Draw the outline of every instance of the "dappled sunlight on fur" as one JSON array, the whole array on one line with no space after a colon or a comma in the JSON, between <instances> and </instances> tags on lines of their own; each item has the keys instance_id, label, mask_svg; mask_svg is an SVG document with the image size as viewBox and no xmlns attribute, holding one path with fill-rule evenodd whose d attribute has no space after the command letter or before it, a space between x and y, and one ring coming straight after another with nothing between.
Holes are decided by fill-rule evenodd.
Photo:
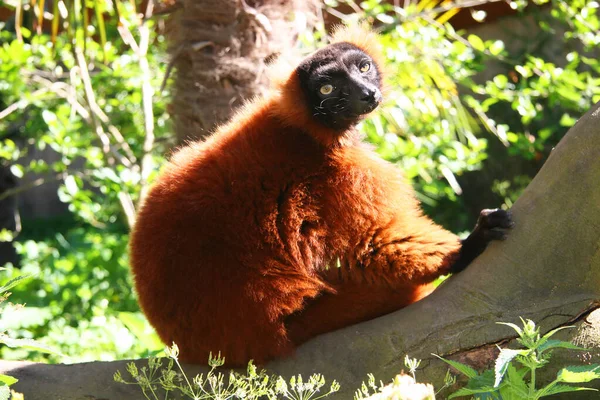
<instances>
[{"instance_id":1,"label":"dappled sunlight on fur","mask_svg":"<svg viewBox=\"0 0 600 400\"><path fill-rule=\"evenodd\" d=\"M292 68L285 78L275 82L271 95L250 102L206 141L193 143L177 151L151 188L132 234L131 259L140 305L165 343L177 342L183 361L205 363L210 351L224 354L229 365L244 365L250 358L260 363L291 353L300 344L313 336L392 312L429 294L432 280L449 272L461 249L459 239L424 216L409 184L394 165L380 159L367 145L362 144L354 127L339 131L316 122L305 102L297 73ZM344 30L335 33L336 41L350 41L377 61L381 59L373 33Z\"/></svg>"}]
</instances>

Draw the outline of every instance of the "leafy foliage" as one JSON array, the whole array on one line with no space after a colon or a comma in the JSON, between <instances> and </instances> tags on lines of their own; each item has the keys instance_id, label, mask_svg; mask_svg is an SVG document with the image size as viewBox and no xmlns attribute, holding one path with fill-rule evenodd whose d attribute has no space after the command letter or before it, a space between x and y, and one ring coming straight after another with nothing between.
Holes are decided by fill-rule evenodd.
<instances>
[{"instance_id":1,"label":"leafy foliage","mask_svg":"<svg viewBox=\"0 0 600 400\"><path fill-rule=\"evenodd\" d=\"M10 280L6 283L0 287L0 305L2 305L2 313L5 307L4 303L10 294L9 290L15 286L20 282L27 278L27 276L20 275ZM0 374L0 399L4 399L8 400L10 397L10 391L9 387L18 381L18 379L4 374ZM0 333L0 342L4 343L11 340L5 333Z\"/></svg>"},{"instance_id":2,"label":"leafy foliage","mask_svg":"<svg viewBox=\"0 0 600 400\"><path fill-rule=\"evenodd\" d=\"M46 337L45 341L57 347L61 352L81 360L112 359L115 353L132 356L143 353L149 349L158 349L162 347L139 312L137 304L131 293L132 284L128 275L128 259L126 255L127 235L118 229L102 231L75 225L54 233L54 239L49 234L44 242L29 240L17 244L18 252L23 255L21 270L37 276L24 284L20 299L29 305L26 309L12 311L2 315L2 323L20 337ZM23 350L5 352L7 356L24 357ZM12 276L20 271L12 266L7 269ZM137 319L143 322L139 327L128 321ZM127 312L134 314L127 319L122 313ZM50 360L59 360L54 356L50 356Z\"/></svg>"},{"instance_id":3,"label":"leafy foliage","mask_svg":"<svg viewBox=\"0 0 600 400\"><path fill-rule=\"evenodd\" d=\"M558 372L555 380L540 388L536 386L536 371L548 365L550 360L553 349L560 348L575 350L587 350L568 342L549 339L557 332L571 327L563 327L555 329L541 336L539 329L532 320L522 320L523 328L511 323L500 323L510 327L516 331L518 335L517 342L522 345L524 349L500 349L500 353L496 360L494 370L488 370L480 374L464 364L438 357L469 378L467 385L450 395L449 399L464 396L473 396L478 399L497 399L514 400L528 399L533 400L559 393L564 393L597 389L568 385L564 383L586 383L596 379L600 379L600 364L564 367Z\"/></svg>"},{"instance_id":4,"label":"leafy foliage","mask_svg":"<svg viewBox=\"0 0 600 400\"><path fill-rule=\"evenodd\" d=\"M114 376L115 381L126 384L138 385L147 399L152 400L178 398L181 394L187 398L196 400L207 399L241 399L252 400L257 399L274 400L279 399L302 400L318 400L338 391L340 387L336 380L332 382L328 390L321 391L325 386L325 378L319 374L313 374L307 379L303 379L301 375L293 376L287 382L282 376L268 376L265 370L260 370L250 361L248 365L246 375L231 371L228 376L216 370L226 362L220 354L215 357L210 354L208 362L210 368L209 373L197 375L190 380L178 360L179 348L174 344L164 352L170 357L164 368L161 359L155 358L149 358L148 365L139 369L134 362L128 364L127 371L134 381L128 381L123 378L121 372L117 371ZM180 373L176 373L173 368L175 363Z\"/></svg>"},{"instance_id":5,"label":"leafy foliage","mask_svg":"<svg viewBox=\"0 0 600 400\"><path fill-rule=\"evenodd\" d=\"M167 121L165 95L155 96L150 108L146 107L144 83L158 89L165 73L161 58L165 52L164 39L153 20L141 20L133 6L133 2L85 2L101 14L99 20L118 19L119 23L107 26L99 41L91 40L98 33L97 26L68 18L72 10L65 8L66 18L60 18L66 34L54 36L34 35L24 26L20 27L21 41L12 31L0 30L0 69L0 120L0 163L7 166L18 177L41 184L59 181L58 197L69 206L70 215L43 221L25 220L15 246L21 258L19 268L8 265L8 276L15 276L22 271L36 276L15 292L15 298L32 306L19 312L19 318L5 313L2 320L12 332L26 338L42 337L75 360L108 359L138 355L158 350L156 337L141 314L131 291L127 254L128 226L135 215L135 207L146 184L164 159L169 129ZM23 350L3 349L5 357L24 358ZM33 155L40 152L54 155L55 162L47 162ZM145 124L146 115L154 120L150 129ZM153 65L152 71L144 67L144 62ZM80 8L84 3L68 2ZM153 141L150 146L146 145L151 134Z\"/></svg>"},{"instance_id":6,"label":"leafy foliage","mask_svg":"<svg viewBox=\"0 0 600 400\"><path fill-rule=\"evenodd\" d=\"M6 334L6 329L3 325L0 329L0 343L1 343L10 347L16 347L27 348L46 353L55 353L55 351L47 346L37 341L29 339L16 339ZM0 315L4 315L7 305L5 302L12 293L8 291L31 277L28 275L20 275L11 279L0 287ZM10 390L10 386L18 382L18 379L4 374L0 374L0 400L7 400L11 398L11 392L13 399L22 398L21 395ZM16 307L22 307L21 305Z\"/></svg>"},{"instance_id":7,"label":"leafy foliage","mask_svg":"<svg viewBox=\"0 0 600 400\"><path fill-rule=\"evenodd\" d=\"M475 35L455 31L449 21L456 11L449 2L429 1L412 2L405 8L375 0L361 2L345 1L330 1L332 7L343 2L362 12L343 17L350 20L362 18L380 26L382 41L389 63L390 87L388 101L377 115L364 122L362 128L382 156L398 164L405 175L413 182L427 213L445 226L460 232L471 228L477 211L490 205L504 202L504 207L510 207L537 171L552 149L579 117L600 99L600 69L593 52L599 37L597 3L588 1L536 0L535 4L553 3L549 14L530 5L525 11L526 1L511 1L511 7L527 12L540 25L540 32L533 37L530 30L525 36L511 35L511 48L528 48L520 54L510 53L501 40L484 40ZM544 44L563 36L562 55L555 46L553 54L544 53ZM484 179L487 185L480 188L494 194L472 194L464 189ZM502 71L484 83L477 73L487 70ZM465 206L470 206L471 214L465 214ZM478 172L485 165L485 172Z\"/></svg>"}]
</instances>

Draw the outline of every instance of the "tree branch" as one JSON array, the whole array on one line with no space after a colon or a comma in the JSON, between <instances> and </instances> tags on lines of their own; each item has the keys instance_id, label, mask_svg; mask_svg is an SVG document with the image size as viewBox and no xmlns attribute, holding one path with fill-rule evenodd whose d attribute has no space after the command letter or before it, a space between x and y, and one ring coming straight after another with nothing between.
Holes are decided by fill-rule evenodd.
<instances>
[{"instance_id":1,"label":"tree branch","mask_svg":"<svg viewBox=\"0 0 600 400\"><path fill-rule=\"evenodd\" d=\"M108 165L114 166L114 158L111 156L110 139L106 134L97 119L99 114L104 114L96 102L95 97L88 72L87 64L82 51L79 47L75 47L75 52L83 83L87 101L91 111L90 115L92 124L103 145L102 149L106 157ZM123 210L126 216L130 228L133 227L135 219L135 210L129 194L125 192L119 192L119 198ZM119 161L127 167L127 162L125 158L121 156L117 152Z\"/></svg>"},{"instance_id":2,"label":"tree branch","mask_svg":"<svg viewBox=\"0 0 600 400\"><path fill-rule=\"evenodd\" d=\"M144 19L140 19L138 28L140 35L140 39L138 47L138 60L142 76L142 101L144 116L145 137L143 145L143 153L141 167L141 184L142 186L141 199L144 199L147 189L147 184L148 178L152 169L152 151L155 139L154 130L153 99L154 92L151 83L151 74L147 56L150 34L149 28ZM146 9L144 16L147 20L152 14L153 4L153 0L148 0Z\"/></svg>"},{"instance_id":3,"label":"tree branch","mask_svg":"<svg viewBox=\"0 0 600 400\"><path fill-rule=\"evenodd\" d=\"M0 112L0 120L3 119L15 111L26 106L29 102L29 100L27 99L22 99L10 105ZM47 92L47 90L45 89L39 89L30 94L33 98L34 97L43 93Z\"/></svg>"},{"instance_id":4,"label":"tree branch","mask_svg":"<svg viewBox=\"0 0 600 400\"><path fill-rule=\"evenodd\" d=\"M6 190L0 194L0 201L1 201L9 197L42 185L51 181L61 180L65 178L66 174L65 172L53 176L49 176L39 177L34 180L10 189Z\"/></svg>"},{"instance_id":5,"label":"tree branch","mask_svg":"<svg viewBox=\"0 0 600 400\"><path fill-rule=\"evenodd\" d=\"M74 111L91 126L94 127L94 122L90 114L86 108L78 102L74 87L63 82L54 82L33 74L31 80L37 83L44 85L48 90L48 92L53 93L66 100L71 106ZM136 170L137 166L135 163L136 159L127 143L118 129L111 124L107 124L107 128L115 138L120 138L117 141L123 150L128 153L128 157L123 157L112 144L109 143L110 151L124 166ZM100 113L95 115L102 121L109 121L108 117L99 109Z\"/></svg>"}]
</instances>

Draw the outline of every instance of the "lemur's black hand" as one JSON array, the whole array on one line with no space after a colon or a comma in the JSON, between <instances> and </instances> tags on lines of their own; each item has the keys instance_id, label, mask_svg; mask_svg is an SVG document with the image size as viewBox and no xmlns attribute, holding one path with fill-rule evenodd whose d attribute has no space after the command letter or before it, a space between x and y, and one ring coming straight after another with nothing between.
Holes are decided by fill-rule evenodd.
<instances>
[{"instance_id":1,"label":"lemur's black hand","mask_svg":"<svg viewBox=\"0 0 600 400\"><path fill-rule=\"evenodd\" d=\"M453 265L451 269L453 273L459 272L466 268L467 265L483 252L490 241L495 240L504 240L507 236L507 230L513 227L514 225L510 211L499 209L485 209L481 211L474 229L470 235L462 241L462 246L459 258Z\"/></svg>"},{"instance_id":2,"label":"lemur's black hand","mask_svg":"<svg viewBox=\"0 0 600 400\"><path fill-rule=\"evenodd\" d=\"M477 223L473 231L469 237L475 235L480 236L481 239L489 243L492 240L504 240L507 234L507 230L511 228L514 224L510 211L499 209L483 209L480 213Z\"/></svg>"}]
</instances>

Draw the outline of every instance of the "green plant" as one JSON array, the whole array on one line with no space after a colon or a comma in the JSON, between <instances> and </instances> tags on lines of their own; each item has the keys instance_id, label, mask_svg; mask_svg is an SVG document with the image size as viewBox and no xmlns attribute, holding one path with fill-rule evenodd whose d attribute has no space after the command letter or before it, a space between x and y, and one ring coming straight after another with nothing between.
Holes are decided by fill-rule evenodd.
<instances>
[{"instance_id":1,"label":"green plant","mask_svg":"<svg viewBox=\"0 0 600 400\"><path fill-rule=\"evenodd\" d=\"M163 154L169 141L165 96L152 94L160 87L166 67L160 60L166 48L156 20L141 17L134 1L68 1L56 0L52 12L40 13L44 2L0 1L0 5L15 8L15 20L0 24L0 166L8 169L23 182L20 186L0 193L0 200L40 185L59 182L58 198L68 205L70 213L46 220L32 220L24 216L20 232L0 231L0 241L11 241L20 257L20 266L7 265L9 278L24 272L35 276L14 290L14 299L28 305L26 315L17 319L4 314L1 321L15 335L26 338L41 338L79 361L156 354L157 338L143 317L135 300L128 270L127 245L129 227L135 219L135 209L147 184L164 160ZM2 358L59 361L54 355L3 348ZM40 28L44 17L52 23L52 34L47 34ZM37 152L54 155L51 162L31 154Z\"/></svg>"},{"instance_id":2,"label":"green plant","mask_svg":"<svg viewBox=\"0 0 600 400\"><path fill-rule=\"evenodd\" d=\"M210 354L208 362L210 368L209 373L197 375L190 380L178 360L179 348L175 344L165 350L169 361L163 366L161 359L152 357L148 360L148 365L139 369L134 362L127 364L127 371L134 381L126 381L122 376L121 372L117 371L114 376L115 381L126 384L138 385L147 399L169 399L171 395L182 395L186 398L197 400L208 399L222 400L233 399L244 399L251 400L266 399L315 400L323 398L339 390L339 385L334 380L327 391L320 394L321 389L325 386L325 378L319 374L315 374L304 380L301 375L291 377L289 381L280 376L268 376L265 370L258 371L256 366L250 360L246 375L231 371L228 376L215 370L224 364L225 360L220 354L215 357ZM178 367L179 373L172 369L174 364Z\"/></svg>"},{"instance_id":3,"label":"green plant","mask_svg":"<svg viewBox=\"0 0 600 400\"><path fill-rule=\"evenodd\" d=\"M12 337L6 333L4 328L0 333L0 344L11 347L27 348L37 351L57 354L54 350L38 341L30 339L20 339ZM30 275L21 275L13 278L0 287L0 314L4 314L7 307L15 309L22 309L21 305L6 304L5 302L11 294L10 290L20 283L31 277ZM15 378L7 375L0 374L0 400L8 400L11 396L10 386L19 381Z\"/></svg>"},{"instance_id":4,"label":"green plant","mask_svg":"<svg viewBox=\"0 0 600 400\"><path fill-rule=\"evenodd\" d=\"M8 400L10 397L10 386L19 381L15 378L7 375L0 374L0 400ZM9 290L13 287L19 282L27 278L26 276L20 276L11 280L0 288L0 304L4 310L4 302L10 294ZM0 342L6 344L8 340L9 344L11 340L3 331L0 335Z\"/></svg>"},{"instance_id":5,"label":"green plant","mask_svg":"<svg viewBox=\"0 0 600 400\"><path fill-rule=\"evenodd\" d=\"M511 323L499 323L509 326L515 330L518 335L517 342L522 345L525 349L500 349L500 353L496 361L494 370L488 370L480 374L469 366L436 356L469 378L467 385L450 395L449 399L464 396L473 396L478 399L527 400L534 400L555 394L597 389L567 385L569 383L585 383L600 378L600 364L564 367L560 370L553 381L540 388L536 379L536 371L548 365L553 350L559 348L574 350L586 350L568 342L549 339L557 332L571 327L561 327L553 330L542 336L539 329L532 320L522 320L523 328Z\"/></svg>"}]
</instances>

